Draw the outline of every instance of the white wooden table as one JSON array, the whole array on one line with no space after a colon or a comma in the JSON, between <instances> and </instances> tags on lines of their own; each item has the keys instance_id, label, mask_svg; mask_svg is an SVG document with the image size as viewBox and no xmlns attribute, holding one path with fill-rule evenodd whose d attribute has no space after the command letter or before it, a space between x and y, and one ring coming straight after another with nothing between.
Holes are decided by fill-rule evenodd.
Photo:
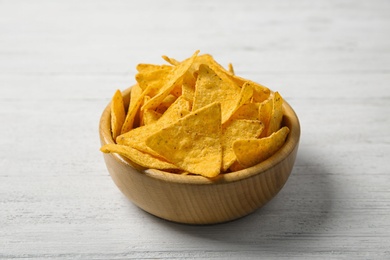
<instances>
[{"instance_id":1,"label":"white wooden table","mask_svg":"<svg viewBox=\"0 0 390 260\"><path fill-rule=\"evenodd\" d=\"M271 259L390 259L390 2L385 0L360 1L252 1L248 0L234 1L13 1L2 0L0 7L0 259L181 259L185 258L240 259L260 258ZM211 54L222 64L233 63L236 73L278 90L295 109L301 121L302 133L299 153L293 173L283 190L268 204L247 217L228 223L209 226L191 226L172 223L154 217L137 208L120 193L109 176L99 150L98 123L102 111L117 88L124 89L134 83L135 66L141 62L162 63L161 54L183 60L197 49Z\"/></svg>"}]
</instances>

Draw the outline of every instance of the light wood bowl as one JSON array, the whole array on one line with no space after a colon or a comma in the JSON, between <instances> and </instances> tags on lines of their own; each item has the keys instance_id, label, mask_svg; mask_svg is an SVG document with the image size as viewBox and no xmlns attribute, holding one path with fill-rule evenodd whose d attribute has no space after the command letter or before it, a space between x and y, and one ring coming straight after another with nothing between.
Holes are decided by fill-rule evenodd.
<instances>
[{"instance_id":1,"label":"light wood bowl","mask_svg":"<svg viewBox=\"0 0 390 260\"><path fill-rule=\"evenodd\" d=\"M164 219L175 222L190 224L212 224L230 221L247 215L261 207L269 201L279 192L286 182L292 170L297 153L300 135L300 126L299 121L293 109L285 101L284 106L285 111L283 124L290 128L290 132L283 147L273 156L259 164L243 170L220 175L213 179L192 175L180 175L153 169L146 169L117 154L103 154L107 168L114 182L125 196L136 205L147 212ZM101 144L115 143L111 137L110 124L110 105L108 105L102 114L99 127ZM125 104L128 105L130 88L123 92L125 99Z\"/></svg>"}]
</instances>

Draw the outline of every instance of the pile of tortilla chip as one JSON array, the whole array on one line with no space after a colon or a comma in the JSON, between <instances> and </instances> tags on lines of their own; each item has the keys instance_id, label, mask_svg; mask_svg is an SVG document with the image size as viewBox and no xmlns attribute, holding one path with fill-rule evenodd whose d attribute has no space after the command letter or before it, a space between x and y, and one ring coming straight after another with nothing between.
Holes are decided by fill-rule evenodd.
<instances>
[{"instance_id":1,"label":"pile of tortilla chip","mask_svg":"<svg viewBox=\"0 0 390 260\"><path fill-rule=\"evenodd\" d=\"M166 65L142 64L137 65L136 84L131 88L129 105L125 106L122 94L118 89L111 100L111 130L114 143L102 146L101 151L105 153L117 153L146 168L158 169L174 173L202 175L211 178L223 173L241 170L255 165L267 159L282 147L289 132L288 127L282 126L283 110L283 100L278 92L273 92L261 85L235 75L231 63L227 71L208 54L200 55L198 50L189 58L181 62L163 55Z\"/></svg>"}]
</instances>

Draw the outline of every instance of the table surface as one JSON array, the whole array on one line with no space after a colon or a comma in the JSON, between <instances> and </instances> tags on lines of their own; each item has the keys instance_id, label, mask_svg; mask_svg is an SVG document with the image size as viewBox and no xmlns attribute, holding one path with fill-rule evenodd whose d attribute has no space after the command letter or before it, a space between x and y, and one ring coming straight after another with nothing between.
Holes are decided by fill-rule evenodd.
<instances>
[{"instance_id":1,"label":"table surface","mask_svg":"<svg viewBox=\"0 0 390 260\"><path fill-rule=\"evenodd\" d=\"M264 257L268 259L390 259L390 121L390 2L385 0L363 1L253 1L248 0L234 1L0 1L0 259L140 259L144 258L163 259L203 258L220 259L247 259ZM220 64L233 63L236 74L254 80L280 92L294 108L300 119L302 130L300 148L292 174L283 189L270 203L246 217L229 223L205 226L194 226L172 223L152 216L133 205L118 190L107 171L99 147L98 124L101 113L116 89L124 89L134 83L135 66L140 62L163 63L162 54L183 60L198 49L203 53L211 53Z\"/></svg>"}]
</instances>

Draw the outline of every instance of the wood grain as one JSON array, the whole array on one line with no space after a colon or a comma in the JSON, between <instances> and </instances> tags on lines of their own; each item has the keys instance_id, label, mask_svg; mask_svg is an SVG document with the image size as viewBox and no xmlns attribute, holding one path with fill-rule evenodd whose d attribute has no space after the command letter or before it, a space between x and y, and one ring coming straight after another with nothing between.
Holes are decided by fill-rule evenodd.
<instances>
[{"instance_id":1,"label":"wood grain","mask_svg":"<svg viewBox=\"0 0 390 260\"><path fill-rule=\"evenodd\" d=\"M275 1L136 1L46 1L2 1L0 7L0 148L0 259L181 259L185 258L216 259L389 259L390 255L390 160L389 116L390 48L390 2L385 0ZM119 192L107 171L99 147L98 123L102 111L117 88L124 89L134 84L135 65L142 62L159 63L163 54L179 59L187 57L196 49L212 54L223 66L232 62L238 75L252 79L280 92L298 114L302 128L301 143L293 171L283 190L269 203L249 216L224 224L199 227L171 223L152 216L132 204Z\"/></svg>"}]
</instances>

